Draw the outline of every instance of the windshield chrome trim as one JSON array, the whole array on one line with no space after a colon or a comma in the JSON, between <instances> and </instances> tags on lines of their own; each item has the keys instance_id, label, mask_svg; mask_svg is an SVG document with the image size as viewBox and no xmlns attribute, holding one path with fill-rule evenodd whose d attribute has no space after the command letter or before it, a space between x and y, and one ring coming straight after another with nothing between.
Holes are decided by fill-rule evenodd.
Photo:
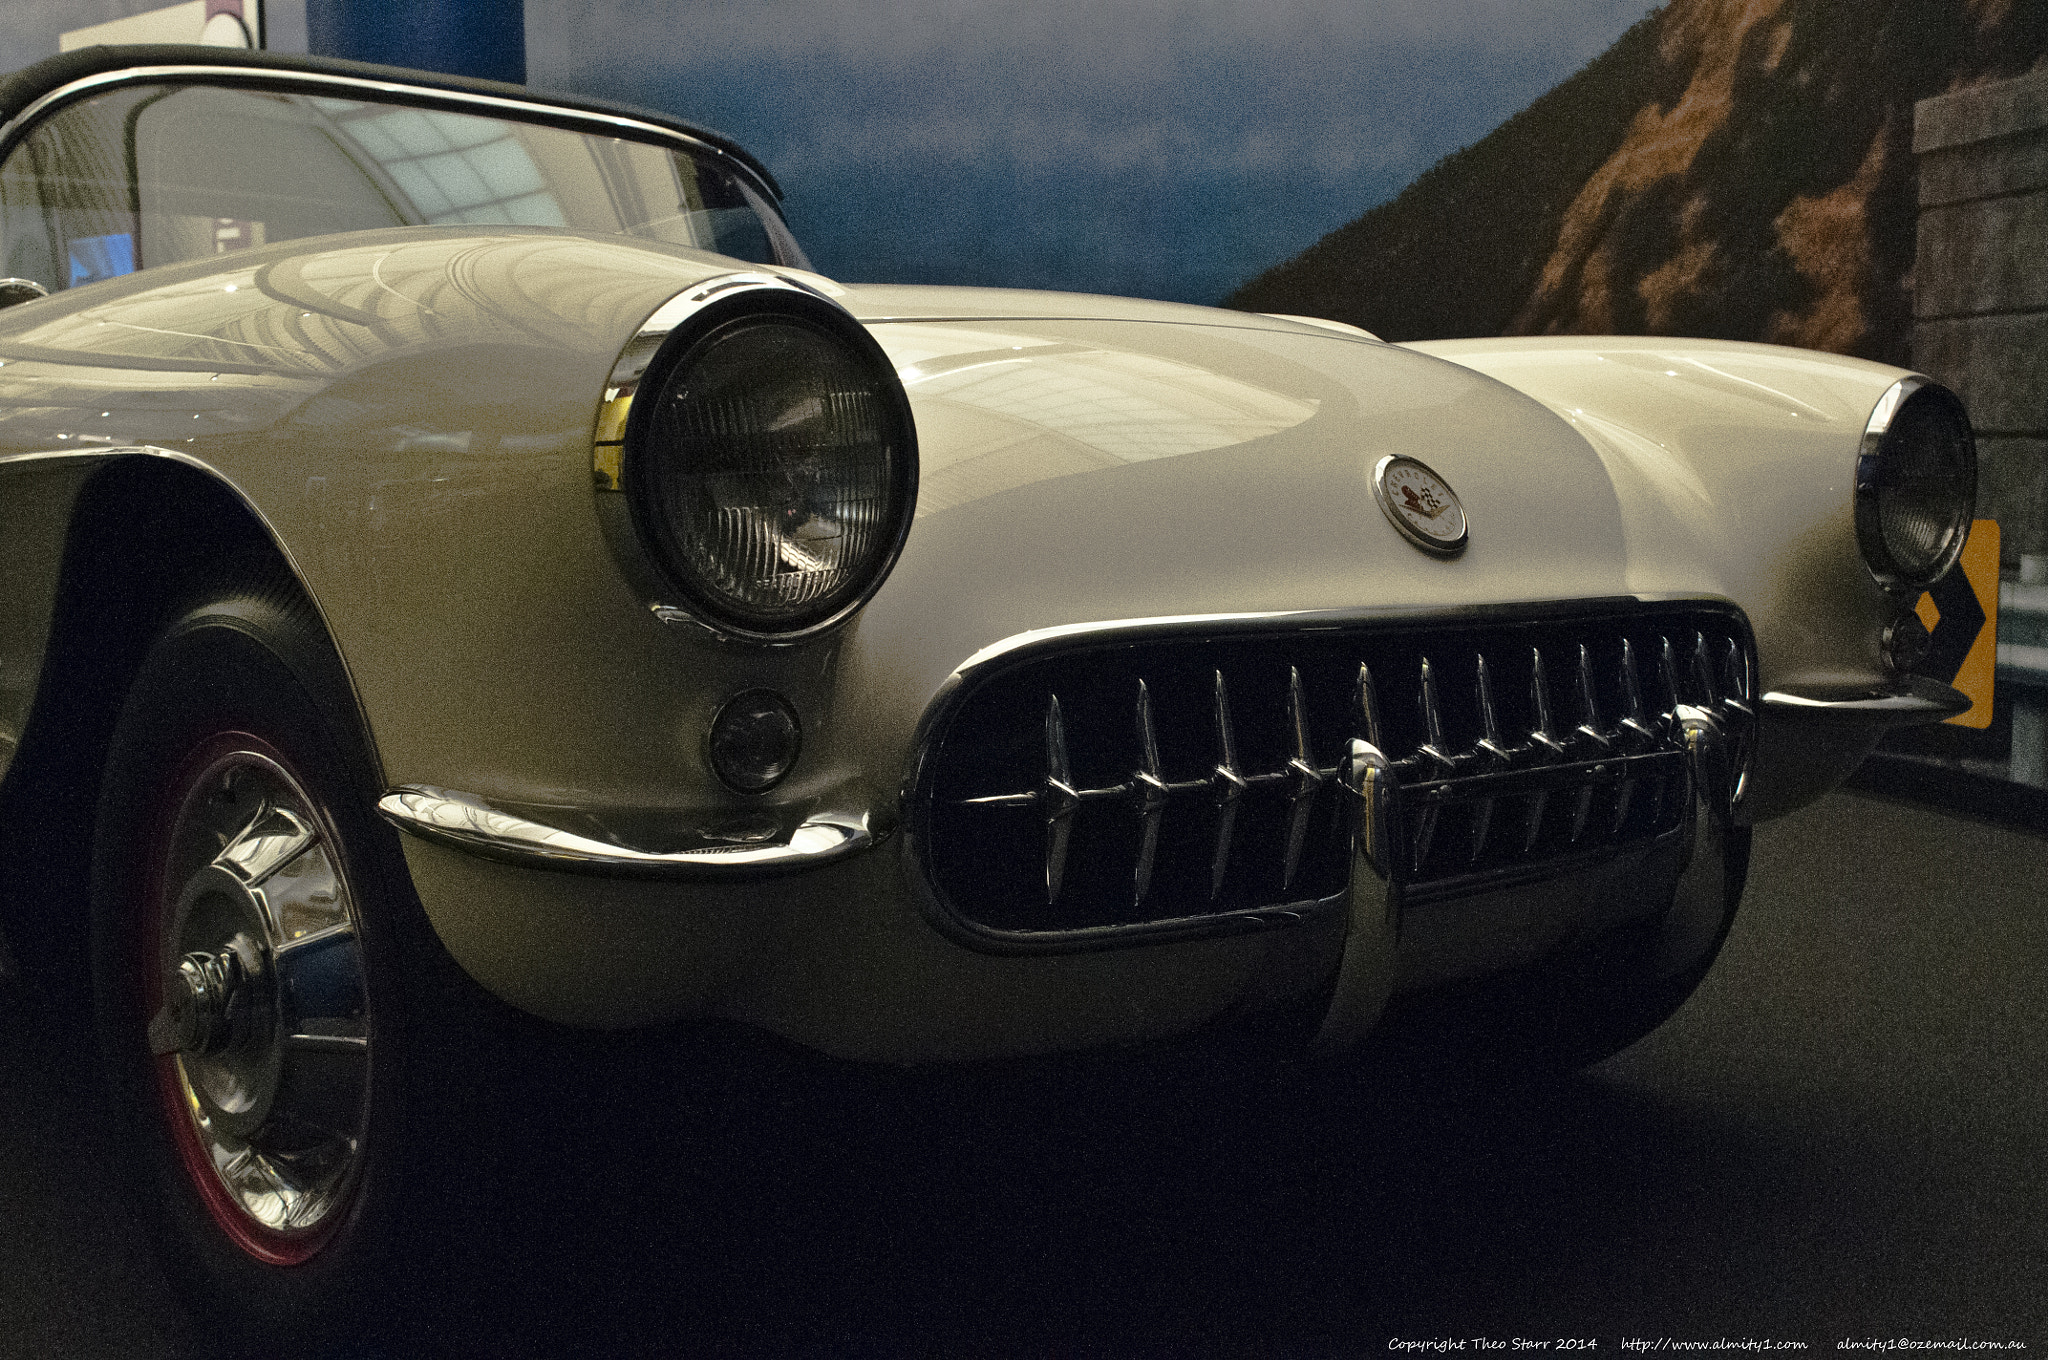
<instances>
[{"instance_id":1,"label":"windshield chrome trim","mask_svg":"<svg viewBox=\"0 0 2048 1360\"><path fill-rule=\"evenodd\" d=\"M522 867L622 877L697 880L765 877L830 864L878 843L868 812L814 812L778 841L719 844L709 840L697 849L671 852L645 851L543 823L529 813L509 811L478 795L427 785L402 785L388 792L377 804L377 812L400 829L429 842Z\"/></svg>"},{"instance_id":2,"label":"windshield chrome trim","mask_svg":"<svg viewBox=\"0 0 2048 1360\"><path fill-rule=\"evenodd\" d=\"M6 156L22 133L52 108L101 90L154 82L222 79L239 84L255 83L285 86L315 86L405 97L406 101L458 105L515 113L530 121L536 117L590 125L616 134L622 132L671 144L684 143L743 173L773 201L780 197L749 164L716 144L682 132L621 115L601 113L534 100L519 100L486 94L411 85L398 82L320 72L273 70L260 67L200 65L153 65L84 76L38 98L0 128L0 160Z\"/></svg>"}]
</instances>

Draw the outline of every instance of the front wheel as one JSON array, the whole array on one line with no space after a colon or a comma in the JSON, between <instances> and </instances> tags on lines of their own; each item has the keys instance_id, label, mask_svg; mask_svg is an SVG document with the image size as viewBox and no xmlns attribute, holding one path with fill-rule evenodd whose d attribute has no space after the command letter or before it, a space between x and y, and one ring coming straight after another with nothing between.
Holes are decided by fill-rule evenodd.
<instances>
[{"instance_id":1,"label":"front wheel","mask_svg":"<svg viewBox=\"0 0 2048 1360\"><path fill-rule=\"evenodd\" d=\"M450 1038L449 1005L466 990L419 912L393 831L372 816L373 776L353 730L338 662L304 606L275 589L228 596L191 611L161 635L142 665L115 728L95 826L92 903L96 1017L117 1113L134 1157L138 1203L174 1278L218 1341L274 1353L322 1344L379 1317L406 1276L405 1258L433 1240L443 1170L432 1163L453 1119L448 1085L433 1082L434 1052Z\"/></svg>"}]
</instances>

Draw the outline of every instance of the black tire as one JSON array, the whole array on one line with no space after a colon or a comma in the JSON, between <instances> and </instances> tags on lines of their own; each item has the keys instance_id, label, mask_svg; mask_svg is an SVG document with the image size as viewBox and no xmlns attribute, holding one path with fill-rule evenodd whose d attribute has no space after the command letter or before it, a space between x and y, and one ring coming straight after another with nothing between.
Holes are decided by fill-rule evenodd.
<instances>
[{"instance_id":1,"label":"black tire","mask_svg":"<svg viewBox=\"0 0 2048 1360\"><path fill-rule=\"evenodd\" d=\"M333 649L287 581L227 594L182 614L144 658L114 729L93 832L91 944L96 1023L118 1131L129 1151L136 1204L209 1347L269 1355L322 1351L399 1321L417 1271L462 1211L445 1192L466 1168L439 1163L462 1139L467 1100L455 1073L477 1070L490 1005L440 948L415 898L394 831L373 814L376 780ZM467 1063L446 1051L460 1036Z\"/></svg>"}]
</instances>

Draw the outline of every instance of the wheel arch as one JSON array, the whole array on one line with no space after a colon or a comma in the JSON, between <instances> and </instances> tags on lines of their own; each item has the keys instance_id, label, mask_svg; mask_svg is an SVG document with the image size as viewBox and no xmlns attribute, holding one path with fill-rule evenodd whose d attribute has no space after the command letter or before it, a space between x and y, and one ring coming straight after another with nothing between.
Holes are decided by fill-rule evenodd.
<instances>
[{"instance_id":1,"label":"wheel arch","mask_svg":"<svg viewBox=\"0 0 2048 1360\"><path fill-rule=\"evenodd\" d=\"M112 731L131 685L153 641L184 616L211 602L227 602L220 621L259 624L264 613L287 616L300 625L287 633L307 641L290 660L339 735L359 741L372 780L381 779L374 742L340 653L305 583L273 531L239 491L209 469L172 457L138 454L113 458L93 473L78 491L65 532L49 632L39 668L34 701L0 790L0 925L15 966L31 980L69 995L84 995L91 847L96 804ZM360 790L374 801L382 786Z\"/></svg>"}]
</instances>

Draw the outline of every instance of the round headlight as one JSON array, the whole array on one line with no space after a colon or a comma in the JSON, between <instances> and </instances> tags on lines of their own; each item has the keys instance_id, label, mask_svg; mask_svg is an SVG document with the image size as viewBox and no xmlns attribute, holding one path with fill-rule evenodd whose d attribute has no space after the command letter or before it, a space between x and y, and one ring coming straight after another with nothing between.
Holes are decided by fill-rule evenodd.
<instances>
[{"instance_id":1,"label":"round headlight","mask_svg":"<svg viewBox=\"0 0 2048 1360\"><path fill-rule=\"evenodd\" d=\"M1922 588L1939 579L1959 557L1969 530L1976 495L1976 454L1968 417L1959 398L1943 386L1910 377L1889 388L1868 422L1856 473L1855 518L1859 546L1870 572L1883 585L1893 588Z\"/></svg>"},{"instance_id":2,"label":"round headlight","mask_svg":"<svg viewBox=\"0 0 2048 1360\"><path fill-rule=\"evenodd\" d=\"M687 608L715 628L742 636L781 641L827 628L849 616L882 583L901 548L914 506L917 465L914 430L906 398L889 362L858 322L822 302L758 295L705 311L696 323L671 335L648 366L625 431L622 479L639 537Z\"/></svg>"}]
</instances>

